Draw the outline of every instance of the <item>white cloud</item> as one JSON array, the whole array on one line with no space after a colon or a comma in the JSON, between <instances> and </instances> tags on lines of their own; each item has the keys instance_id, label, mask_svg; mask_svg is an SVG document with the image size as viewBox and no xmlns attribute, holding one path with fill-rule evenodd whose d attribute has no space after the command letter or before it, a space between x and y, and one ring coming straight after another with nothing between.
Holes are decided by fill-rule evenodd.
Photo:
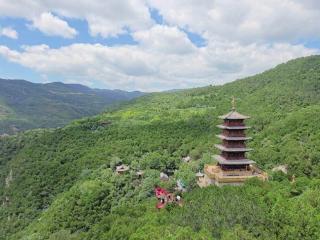
<instances>
[{"instance_id":1,"label":"white cloud","mask_svg":"<svg viewBox=\"0 0 320 240\"><path fill-rule=\"evenodd\" d=\"M50 17L42 14L47 12L51 12L67 18L72 18L86 20L88 24L89 30L91 35L94 36L100 35L104 37L114 36L128 31L128 29L132 31L142 30L150 27L153 23L150 17L149 9L144 0L110 0L106 1L96 0L42 0L41 1L33 0L28 1L22 0L0 0L0 16L18 17L27 19L29 20L38 19L39 25L39 30L43 29L45 33L51 33L52 30L48 29L46 22L51 21L58 25L58 21L62 20ZM46 17L50 19L42 19ZM45 23L41 24L44 20Z\"/></svg>"},{"instance_id":2,"label":"white cloud","mask_svg":"<svg viewBox=\"0 0 320 240\"><path fill-rule=\"evenodd\" d=\"M71 16L79 17L87 20L88 22L90 33L93 36L101 35L103 37L115 36L122 33L129 31L127 30L134 31L141 30L149 28L153 23L150 16L149 10L147 6L144 1L138 0L110 0L106 1L95 1L92 8L88 11L86 11L86 4L83 4L84 9L84 13L80 14L74 11L73 10L72 3L69 10L70 17ZM77 4L77 1L73 0L74 3Z\"/></svg>"},{"instance_id":3,"label":"white cloud","mask_svg":"<svg viewBox=\"0 0 320 240\"><path fill-rule=\"evenodd\" d=\"M0 27L0 36L5 36L9 38L16 39L18 39L18 32L12 28L10 27L5 27L1 29Z\"/></svg>"},{"instance_id":4,"label":"white cloud","mask_svg":"<svg viewBox=\"0 0 320 240\"><path fill-rule=\"evenodd\" d=\"M61 36L65 38L74 38L77 33L77 31L69 26L68 23L53 15L49 12L44 12L38 17L33 19L33 22L32 27L36 28L45 34L51 36Z\"/></svg>"},{"instance_id":5,"label":"white cloud","mask_svg":"<svg viewBox=\"0 0 320 240\"><path fill-rule=\"evenodd\" d=\"M280 1L276 0L261 1L251 0L200 0L177 0L173 1L153 0L110 0L106 1L96 0L44 0L40 1L34 0L27 1L23 0L0 0L0 16L22 17L29 20L41 18L42 13L51 12L63 17L86 20L92 36L100 35L104 37L114 36L129 31L137 31L149 29L154 23L150 16L149 7L158 9L167 23L194 31L209 38L221 39L246 43L273 41L286 41L293 42L307 38L318 38L320 34L320 24L318 24L320 15L320 5L318 0L284 0Z\"/></svg>"},{"instance_id":6,"label":"white cloud","mask_svg":"<svg viewBox=\"0 0 320 240\"><path fill-rule=\"evenodd\" d=\"M152 28L148 30L140 31L134 33L133 36L135 40L136 40L147 49L153 51L165 53L170 54L185 54L193 52L195 48L191 41L190 41L185 33L180 31L177 27L172 27L157 25Z\"/></svg>"},{"instance_id":7,"label":"white cloud","mask_svg":"<svg viewBox=\"0 0 320 240\"><path fill-rule=\"evenodd\" d=\"M308 49L301 45L278 44L268 45L251 44L246 46L237 43L221 42L217 41L210 43L207 47L197 48L188 53L180 54L170 54L159 51L147 51L144 44L136 46L122 46L110 47L99 44L74 44L56 49L51 48L45 45L27 46L21 51L15 51L0 45L0 54L11 61L33 69L43 74L62 74L65 79L87 84L88 80L98 81L102 85L111 88L118 88L130 90L137 89L146 91L161 90L176 88L184 88L192 86L201 86L211 84L219 84L262 71L293 58L315 54L317 50Z\"/></svg>"},{"instance_id":8,"label":"white cloud","mask_svg":"<svg viewBox=\"0 0 320 240\"><path fill-rule=\"evenodd\" d=\"M82 44L76 43L58 48L51 48L47 45L27 46L18 51L0 45L0 54L9 60L35 70L44 75L60 75L62 80L88 84L96 80L106 87L113 88L149 90L162 90L224 83L242 77L257 73L293 58L319 53L318 49L312 49L302 45L304 41L320 39L320 3L315 0L285 0L281 1L273 0L264 1L248 0L177 0L173 1L153 0L110 0L106 1L94 0L39 0L0 0L0 16L18 17L32 21L34 26L44 33L50 35L59 35L70 38L75 36L76 31L68 25L68 19L79 19L87 21L89 33L93 36L111 37L124 33L130 33L138 45L119 45L112 47L99 44ZM195 46L184 31L197 33L206 40L207 45L200 48ZM157 9L162 16L166 25L157 25L150 15L149 8Z\"/></svg>"},{"instance_id":9,"label":"white cloud","mask_svg":"<svg viewBox=\"0 0 320 240\"><path fill-rule=\"evenodd\" d=\"M284 0L280 1L276 0L261 1L251 0L238 0L240 1L228 0L219 1L205 0L201 1L195 0L177 0L173 1L149 0L150 4L159 10L160 13L169 24L187 28L193 31L204 35L208 38L223 39L233 41L239 41L243 43L264 42L273 41L271 42L282 41L295 42L302 39L309 38L316 38L320 37L320 6L319 1L311 0L307 1L289 0Z\"/></svg>"}]
</instances>

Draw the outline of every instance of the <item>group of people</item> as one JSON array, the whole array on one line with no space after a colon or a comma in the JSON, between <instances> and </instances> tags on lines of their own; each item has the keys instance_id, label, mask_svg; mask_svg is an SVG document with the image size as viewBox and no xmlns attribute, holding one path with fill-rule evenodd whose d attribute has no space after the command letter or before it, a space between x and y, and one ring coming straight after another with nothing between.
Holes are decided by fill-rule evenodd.
<instances>
[{"instance_id":1,"label":"group of people","mask_svg":"<svg viewBox=\"0 0 320 240\"><path fill-rule=\"evenodd\" d=\"M180 195L176 195L167 191L166 189L156 186L154 192L155 190L155 196L157 197L158 201L157 205L155 206L159 209L160 209L164 208L168 203L176 203L180 205L181 207L182 202L182 198Z\"/></svg>"}]
</instances>

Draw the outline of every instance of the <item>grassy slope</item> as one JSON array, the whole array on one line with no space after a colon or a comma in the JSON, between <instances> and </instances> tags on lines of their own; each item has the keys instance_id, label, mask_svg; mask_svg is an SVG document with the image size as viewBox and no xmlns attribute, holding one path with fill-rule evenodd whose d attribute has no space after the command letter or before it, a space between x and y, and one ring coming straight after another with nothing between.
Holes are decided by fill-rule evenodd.
<instances>
[{"instance_id":1,"label":"grassy slope","mask_svg":"<svg viewBox=\"0 0 320 240\"><path fill-rule=\"evenodd\" d=\"M214 151L212 146L215 139L217 116L227 111L230 106L230 99L233 94L239 99L237 103L239 111L253 116L249 122L253 127L250 133L255 138L250 144L255 149L251 157L267 170L279 163L289 163L289 172L298 176L311 176L319 178L319 139L320 57L310 57L292 61L262 74L218 87L209 87L174 93L155 94L140 98L120 109L93 118L76 121L65 128L52 131L36 131L10 138L1 141L0 176L2 180L7 177L12 168L13 180L8 188L0 187L0 197L9 196L9 201L0 208L1 230L6 236L30 226L15 237L29 236L31 239L46 238L52 233L73 237L80 237L114 239L121 229L134 239L144 239L134 236L133 232L140 231L148 227L146 218L150 217L152 221L161 221L161 216L153 216L152 204L143 199L152 195L152 187L158 180L159 170L180 168L175 176L193 186L192 174L202 167L204 162L210 161L209 155ZM132 167L148 169L145 180L141 182L135 178L134 174L118 178L109 170L120 161L127 163ZM191 229L202 232L205 240L208 233L202 228L206 225L223 228L223 222L229 223L228 227L234 227L243 220L237 220L230 225L230 220L236 215L229 213L230 217L214 226L211 221L198 225L183 224L183 219L175 220L183 235ZM130 227L130 216L117 222L123 210L122 203L133 204L132 211L136 211L142 224ZM275 183L269 184L262 195L276 192L279 187L284 190L269 201L276 201L289 194L293 190L286 184L279 186ZM263 208L262 213L272 211L265 206L254 203L252 199L241 198L241 190L231 190L236 192L246 208L252 205ZM200 160L188 166L181 164L180 158L188 154ZM173 232L169 223L157 228L157 223L150 225L155 232ZM268 226L268 222L260 222L249 214L243 217L253 225ZM185 197L196 200L200 190L194 190ZM214 188L204 192L209 200L218 190ZM311 188L300 192L306 198L316 190ZM292 209L299 209L299 200L292 200ZM30 225L30 219L37 219L40 215L42 221L35 221ZM219 229L211 234L221 238ZM145 209L149 214L143 215L140 208ZM175 210L178 218L181 214L180 210ZM218 216L225 217L223 210ZM249 191L259 191L248 187ZM248 227L249 234L253 230ZM280 240L279 234L274 233ZM203 202L204 206L210 202ZM142 201L140 205L134 205Z\"/></svg>"}]
</instances>

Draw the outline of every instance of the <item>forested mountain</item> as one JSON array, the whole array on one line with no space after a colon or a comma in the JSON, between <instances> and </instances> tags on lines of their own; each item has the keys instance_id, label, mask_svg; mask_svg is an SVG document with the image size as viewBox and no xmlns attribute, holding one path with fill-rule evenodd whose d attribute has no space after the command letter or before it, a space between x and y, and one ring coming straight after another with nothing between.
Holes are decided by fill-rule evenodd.
<instances>
[{"instance_id":1,"label":"forested mountain","mask_svg":"<svg viewBox=\"0 0 320 240\"><path fill-rule=\"evenodd\" d=\"M130 240L163 239L192 239L197 240L228 239L287 239L320 239L320 55L291 61L258 75L220 86L214 86L170 93L157 93L144 96L113 110L96 116L75 121L65 127L54 130L34 130L0 139L0 196L2 204L0 208L0 239L126 239ZM216 117L229 111L231 96L236 96L238 111L252 117L247 124L253 126L249 133L254 138L249 144L254 150L249 157L270 174L270 181L264 183L253 179L241 187L210 187L201 190L195 184L195 174L207 162L213 162L211 156L214 152L213 144L219 141L214 137L218 132L216 125L221 121ZM156 200L153 196L153 188L156 184L173 190L177 179L181 179L186 185L188 192L183 194L183 208L172 204L160 211L155 209ZM115 166L122 162L131 166L130 174L115 175ZM270 171L274 166L288 164L288 175ZM170 175L169 182L160 182L159 175L162 170ZM186 163L180 159L190 155L193 161ZM135 171L145 170L143 178L137 177ZM290 182L295 174L295 182Z\"/></svg>"},{"instance_id":2,"label":"forested mountain","mask_svg":"<svg viewBox=\"0 0 320 240\"><path fill-rule=\"evenodd\" d=\"M76 84L65 84L58 82L43 84L37 84L22 80L10 80L0 79L0 134L7 133L11 134L19 130L23 130L35 128L42 128L63 126L72 120L87 116L91 116L99 113L104 110L113 103L128 100L143 95L141 92L129 92L118 90L107 90L91 89L82 85Z\"/></svg>"}]
</instances>

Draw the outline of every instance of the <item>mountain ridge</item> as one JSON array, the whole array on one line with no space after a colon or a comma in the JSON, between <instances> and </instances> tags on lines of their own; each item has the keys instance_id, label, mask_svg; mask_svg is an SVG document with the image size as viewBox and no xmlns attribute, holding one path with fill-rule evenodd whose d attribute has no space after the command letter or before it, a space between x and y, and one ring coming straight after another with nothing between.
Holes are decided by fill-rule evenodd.
<instances>
[{"instance_id":1,"label":"mountain ridge","mask_svg":"<svg viewBox=\"0 0 320 240\"><path fill-rule=\"evenodd\" d=\"M25 130L34 128L53 127L60 127L75 119L87 116L91 116L97 114L113 104L130 100L136 97L142 96L144 93L137 91L130 92L115 90L92 89L83 85L77 84L66 84L59 82L47 83L43 84L39 83L32 83L25 80L14 80L0 79L0 115L2 111L2 119L0 122L0 134L7 133L14 133L14 129ZM6 113L3 109L7 109Z\"/></svg>"}]
</instances>

